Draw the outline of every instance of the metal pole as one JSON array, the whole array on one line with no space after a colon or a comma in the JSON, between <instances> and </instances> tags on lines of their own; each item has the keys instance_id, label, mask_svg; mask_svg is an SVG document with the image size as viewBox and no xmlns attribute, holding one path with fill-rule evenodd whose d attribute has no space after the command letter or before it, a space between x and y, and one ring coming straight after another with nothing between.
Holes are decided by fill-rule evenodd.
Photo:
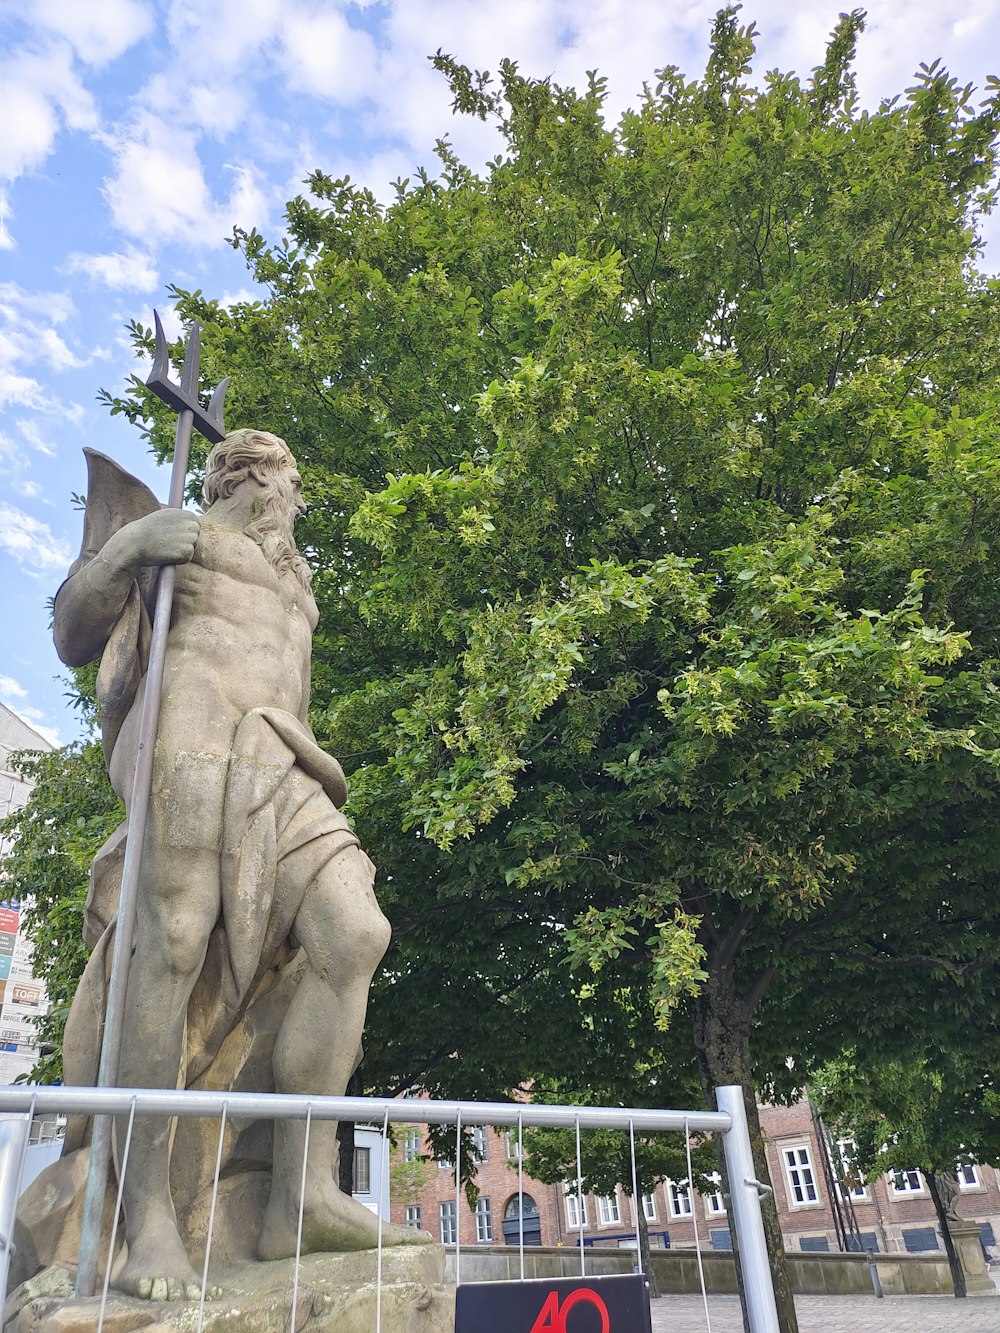
<instances>
[{"instance_id":1,"label":"metal pole","mask_svg":"<svg viewBox=\"0 0 1000 1333\"><path fill-rule=\"evenodd\" d=\"M128 829L98 1077L100 1087L117 1086L131 954L136 921L140 871L147 819L167 641L176 575L175 565L165 565L160 570L142 710L136 766L128 812ZM101 1115L95 1119L83 1214L76 1294L81 1298L95 1295L105 1192L111 1157L112 1120ZM182 508L194 412L184 407L178 417L168 507ZM200 345L200 330L195 322L190 331L180 387L192 398L197 394Z\"/></svg>"},{"instance_id":2,"label":"metal pole","mask_svg":"<svg viewBox=\"0 0 1000 1333\"><path fill-rule=\"evenodd\" d=\"M718 1109L731 1117L731 1128L723 1134L723 1144L731 1193L732 1219L736 1229L751 1333L779 1333L778 1318L761 1211L759 1189L755 1174L742 1086L728 1085L716 1089Z\"/></svg>"},{"instance_id":3,"label":"metal pole","mask_svg":"<svg viewBox=\"0 0 1000 1333\"><path fill-rule=\"evenodd\" d=\"M15 1248L14 1238L16 1211L30 1138L32 1115L29 1113L0 1118L0 1248L0 1304L6 1299L10 1257Z\"/></svg>"}]
</instances>

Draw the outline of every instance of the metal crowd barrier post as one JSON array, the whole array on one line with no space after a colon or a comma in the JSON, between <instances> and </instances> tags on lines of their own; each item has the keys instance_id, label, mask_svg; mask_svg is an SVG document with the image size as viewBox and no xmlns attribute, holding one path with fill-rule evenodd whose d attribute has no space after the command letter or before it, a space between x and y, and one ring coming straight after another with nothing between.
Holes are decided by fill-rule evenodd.
<instances>
[{"instance_id":1,"label":"metal crowd barrier post","mask_svg":"<svg viewBox=\"0 0 1000 1333\"><path fill-rule=\"evenodd\" d=\"M732 1219L737 1233L750 1328L750 1333L778 1333L779 1327L760 1204L760 1183L756 1180L742 1087L724 1086L716 1089L718 1108L731 1119L731 1127L723 1133L723 1143L731 1193Z\"/></svg>"}]
</instances>

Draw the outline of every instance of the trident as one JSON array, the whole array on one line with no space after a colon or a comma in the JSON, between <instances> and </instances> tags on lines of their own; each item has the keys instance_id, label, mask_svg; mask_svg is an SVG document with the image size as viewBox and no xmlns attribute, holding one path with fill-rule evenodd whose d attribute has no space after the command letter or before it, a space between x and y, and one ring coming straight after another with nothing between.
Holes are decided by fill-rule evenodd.
<instances>
[{"instance_id":1,"label":"trident","mask_svg":"<svg viewBox=\"0 0 1000 1333\"><path fill-rule=\"evenodd\" d=\"M129 970L135 925L141 860L148 809L167 640L176 576L175 565L164 565L159 571L136 766L131 796L122 879L97 1086L117 1086ZM155 356L146 386L178 412L168 507L182 508L191 437L194 427L213 444L224 440L223 405L230 378L223 379L214 392L207 410L198 403L200 328L196 321L190 329L180 385L169 380L169 350L159 315L155 312ZM95 1294L105 1192L111 1156L112 1119L107 1115L95 1117L83 1213L76 1295L87 1298Z\"/></svg>"}]
</instances>

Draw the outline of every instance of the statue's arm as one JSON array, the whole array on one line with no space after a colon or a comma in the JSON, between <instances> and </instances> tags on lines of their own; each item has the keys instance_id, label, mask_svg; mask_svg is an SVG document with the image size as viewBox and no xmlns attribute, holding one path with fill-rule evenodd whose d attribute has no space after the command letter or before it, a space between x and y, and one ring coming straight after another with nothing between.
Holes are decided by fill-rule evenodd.
<instances>
[{"instance_id":1,"label":"statue's arm","mask_svg":"<svg viewBox=\"0 0 1000 1333\"><path fill-rule=\"evenodd\" d=\"M61 660L69 666L81 666L99 657L124 607L134 580L143 567L187 563L192 558L200 529L200 522L196 515L178 509L162 509L126 524L112 535L97 554L64 583L57 594L54 606L53 629L56 648Z\"/></svg>"}]
</instances>

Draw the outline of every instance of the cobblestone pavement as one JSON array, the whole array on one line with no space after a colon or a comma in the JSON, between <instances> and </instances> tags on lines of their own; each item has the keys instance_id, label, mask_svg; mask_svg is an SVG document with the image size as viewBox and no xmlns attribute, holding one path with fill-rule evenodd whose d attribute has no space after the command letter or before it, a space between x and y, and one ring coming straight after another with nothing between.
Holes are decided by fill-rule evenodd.
<instances>
[{"instance_id":1,"label":"cobblestone pavement","mask_svg":"<svg viewBox=\"0 0 1000 1333\"><path fill-rule=\"evenodd\" d=\"M881 1300L871 1296L839 1297L799 1296L796 1301L800 1333L1000 1333L1000 1297L979 1297L957 1300L953 1297L887 1297ZM653 1333L708 1333L703 1302L701 1296L678 1295L662 1297L651 1302ZM738 1296L709 1295L708 1307L712 1333L744 1333Z\"/></svg>"}]
</instances>

